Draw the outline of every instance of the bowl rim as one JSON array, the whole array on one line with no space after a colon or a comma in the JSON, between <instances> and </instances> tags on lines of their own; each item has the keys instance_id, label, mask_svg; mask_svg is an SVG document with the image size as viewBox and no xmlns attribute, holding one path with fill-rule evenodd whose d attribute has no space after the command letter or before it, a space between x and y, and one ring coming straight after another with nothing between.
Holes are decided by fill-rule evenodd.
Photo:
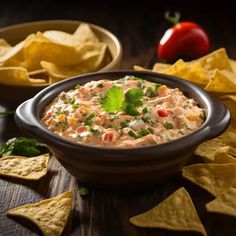
<instances>
[{"instance_id":1,"label":"bowl rim","mask_svg":"<svg viewBox=\"0 0 236 236\"><path fill-rule=\"evenodd\" d=\"M5 31L13 30L16 28L25 27L43 24L47 25L54 24L66 24L70 25L71 24L75 24L73 25L84 23L88 24L91 28L101 32L105 35L106 35L111 39L115 46L117 50L117 52L115 56L112 55L112 60L106 65L102 68L97 71L98 72L108 71L110 70L121 62L121 59L123 55L123 48L121 43L117 36L113 33L107 29L101 26L85 21L73 20L68 20L56 19L54 20L45 20L33 21L16 24L11 25L0 28L0 34L4 32ZM52 84L40 85L34 85L36 86L28 85L12 85L4 84L5 86L12 87L27 87L25 88L32 87L37 87L42 88L50 86ZM90 72L88 73L92 73L94 72Z\"/></svg>"},{"instance_id":2,"label":"bowl rim","mask_svg":"<svg viewBox=\"0 0 236 236\"><path fill-rule=\"evenodd\" d=\"M36 96L23 103L17 108L15 116L16 123L22 128L22 121L26 118L21 116L23 109L27 108L30 115L30 122L23 123L23 130L32 135L33 129L37 130L37 138L42 140L47 143L57 144L74 149L89 150L95 153L104 153L126 155L132 154L133 152L138 150L141 153L156 152L156 149L161 150L169 150L166 148L171 148L175 147L176 151L183 150L183 147L192 147L210 138L220 132L213 129L216 128L209 125L215 117L212 116L212 109L218 104L223 111L224 118L220 121L221 126L223 123L223 128L221 128L221 133L226 129L230 119L230 113L223 103L207 94L203 89L192 83L174 76L146 71L116 70L118 71L100 72L92 73L74 77L60 82L56 84L53 84L39 92ZM39 107L40 101L42 107L42 101L49 100L50 96L48 94L52 91L51 100L57 96L63 89L56 93L55 90L67 84L63 91L67 91L73 87L82 80L91 77L90 81L94 79L94 77L99 76L110 77L108 76L113 74L125 76L124 75L144 76L144 80L146 76L152 76L158 79L163 78L169 81L173 80L175 83L180 84L194 92L201 97L202 101L208 108L205 121L199 129L187 135L171 141L164 143L131 148L109 148L89 145L81 143L75 143L55 134L42 124L40 118L40 114L42 114L42 108ZM68 86L68 84L73 84L73 86ZM135 156L135 160L139 159ZM49 102L45 103L49 105Z\"/></svg>"}]
</instances>

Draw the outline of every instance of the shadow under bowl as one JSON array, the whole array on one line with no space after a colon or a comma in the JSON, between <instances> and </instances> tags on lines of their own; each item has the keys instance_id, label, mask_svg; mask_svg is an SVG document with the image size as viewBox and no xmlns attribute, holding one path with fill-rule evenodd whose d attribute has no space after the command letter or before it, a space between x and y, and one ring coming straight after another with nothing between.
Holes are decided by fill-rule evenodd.
<instances>
[{"instance_id":1,"label":"shadow under bowl","mask_svg":"<svg viewBox=\"0 0 236 236\"><path fill-rule=\"evenodd\" d=\"M148 187L160 182L181 170L184 165L192 159L195 150L200 143L204 141L215 137L221 134L228 126L230 119L230 112L220 101L212 97L199 87L189 82L176 77L150 72L120 71L111 71L113 72L95 73L89 74L73 78L48 87L42 91L33 98L25 102L18 107L16 112L15 119L18 126L28 134L48 145L53 154L64 167L81 181L97 187L118 188L139 188ZM188 98L192 98L198 102L199 106L205 109L206 117L204 124L196 131L188 135L170 142L151 146L119 149L117 148L106 148L90 146L71 142L54 134L43 125L40 120L44 107L50 103L60 92L69 90L74 87L77 83L84 84L93 80L109 79L114 80L124 77L126 75L132 75L153 82L164 84L173 88L179 88Z\"/></svg>"}]
</instances>

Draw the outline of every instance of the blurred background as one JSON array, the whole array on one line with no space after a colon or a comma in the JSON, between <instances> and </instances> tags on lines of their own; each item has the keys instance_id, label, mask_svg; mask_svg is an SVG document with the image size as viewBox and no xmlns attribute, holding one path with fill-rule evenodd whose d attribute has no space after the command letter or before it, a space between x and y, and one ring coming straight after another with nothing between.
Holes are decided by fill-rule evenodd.
<instances>
[{"instance_id":1,"label":"blurred background","mask_svg":"<svg viewBox=\"0 0 236 236\"><path fill-rule=\"evenodd\" d=\"M62 1L49 0L31 1L15 1L9 0L0 2L0 27L31 21L55 19L64 19L85 21L99 25L106 28L119 37L124 49L124 55L121 67L131 69L135 63L150 68L157 59L156 52L156 45L165 31L171 26L164 18L165 11L180 11L182 21L193 21L201 25L208 32L211 42L211 51L224 46L231 58L236 58L236 20L234 4L229 1L173 1L167 0L157 1L127 1L121 0L117 1L113 0L107 1L94 1L90 0L84 1L74 1L70 0Z\"/></svg>"}]
</instances>

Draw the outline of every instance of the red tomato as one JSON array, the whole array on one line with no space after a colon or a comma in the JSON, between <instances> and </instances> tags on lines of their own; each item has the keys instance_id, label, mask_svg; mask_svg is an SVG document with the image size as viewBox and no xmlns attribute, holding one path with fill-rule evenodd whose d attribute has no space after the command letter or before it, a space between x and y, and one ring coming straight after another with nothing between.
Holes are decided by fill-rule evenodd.
<instances>
[{"instance_id":1,"label":"red tomato","mask_svg":"<svg viewBox=\"0 0 236 236\"><path fill-rule=\"evenodd\" d=\"M157 112L157 114L161 117L167 117L168 116L168 112L166 110L162 109L158 109Z\"/></svg>"},{"instance_id":2,"label":"red tomato","mask_svg":"<svg viewBox=\"0 0 236 236\"><path fill-rule=\"evenodd\" d=\"M105 133L102 135L102 141L106 143L109 142L111 142L113 139L113 134L114 136L113 132L109 132L109 131Z\"/></svg>"},{"instance_id":3,"label":"red tomato","mask_svg":"<svg viewBox=\"0 0 236 236\"><path fill-rule=\"evenodd\" d=\"M157 47L158 56L160 60L164 60L168 62L173 62L180 58L184 58L193 59L198 58L208 53L210 48L210 43L209 38L207 34L202 27L197 24L193 22L179 22L165 32L160 41Z\"/></svg>"},{"instance_id":4,"label":"red tomato","mask_svg":"<svg viewBox=\"0 0 236 236\"><path fill-rule=\"evenodd\" d=\"M80 126L75 130L78 132L82 132L86 130L86 127L84 126Z\"/></svg>"}]
</instances>

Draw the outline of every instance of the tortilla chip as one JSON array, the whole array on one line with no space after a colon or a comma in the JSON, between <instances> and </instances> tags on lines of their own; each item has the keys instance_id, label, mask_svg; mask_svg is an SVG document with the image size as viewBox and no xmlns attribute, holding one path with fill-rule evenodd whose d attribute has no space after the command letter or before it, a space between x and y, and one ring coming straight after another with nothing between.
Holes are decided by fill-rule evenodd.
<instances>
[{"instance_id":1,"label":"tortilla chip","mask_svg":"<svg viewBox=\"0 0 236 236\"><path fill-rule=\"evenodd\" d=\"M150 210L142 214L130 218L130 222L135 225L139 227L156 228L161 228L176 231L192 231L199 232L203 235L207 235L207 234L200 220L190 196L183 186L158 205Z\"/></svg>"},{"instance_id":2,"label":"tortilla chip","mask_svg":"<svg viewBox=\"0 0 236 236\"><path fill-rule=\"evenodd\" d=\"M85 68L81 68L80 66L60 66L53 63L48 62L44 61L41 61L41 63L42 67L46 70L50 77L50 83L54 83L67 78L67 77L71 77L82 74L87 72L89 71Z\"/></svg>"},{"instance_id":3,"label":"tortilla chip","mask_svg":"<svg viewBox=\"0 0 236 236\"><path fill-rule=\"evenodd\" d=\"M151 71L141 66L135 65L134 64L133 69L136 71Z\"/></svg>"},{"instance_id":4,"label":"tortilla chip","mask_svg":"<svg viewBox=\"0 0 236 236\"><path fill-rule=\"evenodd\" d=\"M231 113L231 116L235 123L236 119L236 95L234 94L228 94L230 95L225 95L220 97L219 99L228 107ZM236 132L236 127L235 130ZM236 144L236 139L235 142Z\"/></svg>"},{"instance_id":5,"label":"tortilla chip","mask_svg":"<svg viewBox=\"0 0 236 236\"><path fill-rule=\"evenodd\" d=\"M45 236L57 236L61 235L69 217L72 206L72 192L65 192L55 197L40 201L36 203L24 205L12 209L7 212L7 215L18 216L25 218L31 221L36 224Z\"/></svg>"},{"instance_id":6,"label":"tortilla chip","mask_svg":"<svg viewBox=\"0 0 236 236\"><path fill-rule=\"evenodd\" d=\"M82 43L90 42L94 43L98 43L100 41L89 25L84 23L81 23L74 33L73 36L74 38Z\"/></svg>"},{"instance_id":7,"label":"tortilla chip","mask_svg":"<svg viewBox=\"0 0 236 236\"><path fill-rule=\"evenodd\" d=\"M44 79L33 78L29 78L28 72L25 68L21 67L0 67L0 82L1 84L10 85L20 86L31 85L43 85L47 84L47 81Z\"/></svg>"},{"instance_id":8,"label":"tortilla chip","mask_svg":"<svg viewBox=\"0 0 236 236\"><path fill-rule=\"evenodd\" d=\"M168 69L171 65L170 64L162 63L155 63L153 66L152 71L162 73L163 70Z\"/></svg>"},{"instance_id":9,"label":"tortilla chip","mask_svg":"<svg viewBox=\"0 0 236 236\"><path fill-rule=\"evenodd\" d=\"M187 179L206 190L215 196L219 196L222 192L227 190L234 185L235 180L236 176L236 164L232 163L228 163L230 164L195 164L188 166L184 167L182 170L182 176Z\"/></svg>"},{"instance_id":10,"label":"tortilla chip","mask_svg":"<svg viewBox=\"0 0 236 236\"><path fill-rule=\"evenodd\" d=\"M207 211L212 212L224 214L236 217L236 188L232 188L234 187L231 188L224 192L215 199L212 201L206 204L206 207Z\"/></svg>"},{"instance_id":11,"label":"tortilla chip","mask_svg":"<svg viewBox=\"0 0 236 236\"><path fill-rule=\"evenodd\" d=\"M170 66L166 69L164 69L160 72L170 75L177 76L184 79L201 85L205 85L208 82L209 78L208 73L203 68L199 62L194 62L196 63L190 64L185 62L181 59L179 59L176 63Z\"/></svg>"},{"instance_id":12,"label":"tortilla chip","mask_svg":"<svg viewBox=\"0 0 236 236\"><path fill-rule=\"evenodd\" d=\"M213 161L214 159L215 154L222 148L227 146L223 140L217 137L217 138L212 139L204 142L198 146L195 152L195 154L209 161Z\"/></svg>"},{"instance_id":13,"label":"tortilla chip","mask_svg":"<svg viewBox=\"0 0 236 236\"><path fill-rule=\"evenodd\" d=\"M21 179L32 180L37 180L41 178L47 174L49 155L50 154L45 154L39 156L33 157L13 156L8 156L0 158L0 175L5 176L7 176Z\"/></svg>"},{"instance_id":14,"label":"tortilla chip","mask_svg":"<svg viewBox=\"0 0 236 236\"><path fill-rule=\"evenodd\" d=\"M29 78L29 80L33 87L34 86L39 85L39 86L42 85L48 85L47 81L43 79L33 78Z\"/></svg>"},{"instance_id":15,"label":"tortilla chip","mask_svg":"<svg viewBox=\"0 0 236 236\"><path fill-rule=\"evenodd\" d=\"M231 66L234 73L236 73L236 60L230 59L229 58L229 62Z\"/></svg>"},{"instance_id":16,"label":"tortilla chip","mask_svg":"<svg viewBox=\"0 0 236 236\"><path fill-rule=\"evenodd\" d=\"M225 69L231 72L233 72L233 70L229 61L228 55L227 54L225 48L221 48L217 50L216 50L211 53L204 56L198 59L191 62L191 63L195 63L196 61L200 62L201 66L207 70L209 71L211 70L218 69L220 70Z\"/></svg>"},{"instance_id":17,"label":"tortilla chip","mask_svg":"<svg viewBox=\"0 0 236 236\"><path fill-rule=\"evenodd\" d=\"M64 44L70 46L78 46L80 43L80 41L76 39L73 35L62 31L54 30L49 30L51 31L47 31L43 32L43 35L47 38L53 42L60 44Z\"/></svg>"},{"instance_id":18,"label":"tortilla chip","mask_svg":"<svg viewBox=\"0 0 236 236\"><path fill-rule=\"evenodd\" d=\"M41 80L43 81L41 82L45 84L46 82L48 85L49 81L49 77L46 70L44 69L40 69L38 70L33 71L29 72L28 71L28 75L31 82L33 78L34 79L38 81L32 81L37 83L40 79Z\"/></svg>"},{"instance_id":19,"label":"tortilla chip","mask_svg":"<svg viewBox=\"0 0 236 236\"><path fill-rule=\"evenodd\" d=\"M12 48L10 44L8 44L6 40L2 39L0 39L0 59L2 57L10 51L11 49Z\"/></svg>"},{"instance_id":20,"label":"tortilla chip","mask_svg":"<svg viewBox=\"0 0 236 236\"><path fill-rule=\"evenodd\" d=\"M223 70L215 69L212 79L209 82L205 87L204 89L207 91L211 92L226 93L232 93L236 92L236 74L227 70Z\"/></svg>"},{"instance_id":21,"label":"tortilla chip","mask_svg":"<svg viewBox=\"0 0 236 236\"><path fill-rule=\"evenodd\" d=\"M10 67L22 67L22 66L24 62L24 47L32 42L35 38L36 37L35 34L32 34L27 37L27 38L16 45L10 49L7 53L0 57L0 62L1 66Z\"/></svg>"},{"instance_id":22,"label":"tortilla chip","mask_svg":"<svg viewBox=\"0 0 236 236\"><path fill-rule=\"evenodd\" d=\"M0 46L11 47L12 47L5 39L1 38L0 39Z\"/></svg>"},{"instance_id":23,"label":"tortilla chip","mask_svg":"<svg viewBox=\"0 0 236 236\"><path fill-rule=\"evenodd\" d=\"M225 132L220 136L218 137L224 142L228 145L235 149L236 149L236 128L235 128L231 126L225 131L227 132ZM236 150L235 153L236 155Z\"/></svg>"},{"instance_id":24,"label":"tortilla chip","mask_svg":"<svg viewBox=\"0 0 236 236\"><path fill-rule=\"evenodd\" d=\"M36 76L37 75L45 74L46 72L46 70L44 69L41 69L37 70L28 72L28 75L32 77Z\"/></svg>"},{"instance_id":25,"label":"tortilla chip","mask_svg":"<svg viewBox=\"0 0 236 236\"><path fill-rule=\"evenodd\" d=\"M236 158L229 154L228 154L230 146L229 148L229 146L226 148L224 148L215 154L214 159L214 163L222 164L231 163L236 163Z\"/></svg>"},{"instance_id":26,"label":"tortilla chip","mask_svg":"<svg viewBox=\"0 0 236 236\"><path fill-rule=\"evenodd\" d=\"M171 75L175 75L180 71L181 71L186 68L186 63L181 59L178 60L172 65L163 70L163 74L164 73Z\"/></svg>"},{"instance_id":27,"label":"tortilla chip","mask_svg":"<svg viewBox=\"0 0 236 236\"><path fill-rule=\"evenodd\" d=\"M26 69L21 67L4 67L0 68L0 83L2 84L19 85L26 85L30 84L30 82L28 78L28 73Z\"/></svg>"}]
</instances>

